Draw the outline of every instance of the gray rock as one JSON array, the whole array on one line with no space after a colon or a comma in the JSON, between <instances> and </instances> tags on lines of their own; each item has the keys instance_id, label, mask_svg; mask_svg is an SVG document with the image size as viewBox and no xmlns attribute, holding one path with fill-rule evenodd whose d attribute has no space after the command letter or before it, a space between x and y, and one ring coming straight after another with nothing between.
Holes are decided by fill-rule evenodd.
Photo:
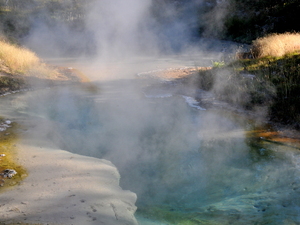
<instances>
[{"instance_id":1,"label":"gray rock","mask_svg":"<svg viewBox=\"0 0 300 225\"><path fill-rule=\"evenodd\" d=\"M0 172L0 175L4 178L11 178L18 173L14 170L12 169L5 169L4 172L3 170L1 174Z\"/></svg>"}]
</instances>

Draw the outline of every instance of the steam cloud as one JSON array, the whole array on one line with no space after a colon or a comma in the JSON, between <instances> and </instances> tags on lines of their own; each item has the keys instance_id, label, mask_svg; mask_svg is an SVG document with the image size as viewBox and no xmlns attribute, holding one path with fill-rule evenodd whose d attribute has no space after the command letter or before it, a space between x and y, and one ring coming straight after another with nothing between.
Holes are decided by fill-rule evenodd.
<instances>
[{"instance_id":1,"label":"steam cloud","mask_svg":"<svg viewBox=\"0 0 300 225\"><path fill-rule=\"evenodd\" d=\"M299 176L299 162L291 162L293 155L284 164L282 158L274 159L269 150L262 147L258 150L248 145L240 123L209 111L201 111L188 107L182 96L173 96L167 94L168 98L156 99L147 99L143 94L143 88L148 85L137 79L95 83L101 91L97 94L84 91L79 88L70 87L39 91L20 96L13 101L19 114L39 118L31 137L38 145L44 138L57 147L77 153L111 160L118 168L122 176L121 186L138 193L138 204L171 204L181 210L185 207L195 209L212 205L221 208L216 213L223 212L229 215L246 208L246 217L254 215L266 215L252 211L262 204L258 201L269 201L272 205L279 206L269 194L272 190L277 197L279 187L282 193L294 193L293 196L298 196L298 192L290 192L291 180ZM195 6L205 6L206 1L183 1L161 4L161 8L157 9L154 0L102 0L94 2L86 8L87 12L82 24L75 28L63 23L51 25L44 20L35 21L33 30L24 42L46 56L84 55L95 56L95 64L106 64L112 67L119 67L115 73L132 73L136 64L118 62L150 55L160 55L194 49L193 43L197 28L196 23L198 13ZM204 21L204 27L213 27L216 21L221 21L226 12L226 7L219 5L208 18L209 24ZM216 49L215 45L204 40L198 43L207 58L207 51ZM214 88L221 90L224 83L221 79ZM252 203L240 201L239 196L243 196ZM207 29L208 34L216 31L213 29ZM93 70L96 76L100 76L98 70ZM238 205L231 204L237 198ZM219 15L217 9L221 9L223 14ZM279 210L274 209L274 216ZM291 169L292 164L298 166ZM208 206L204 211L210 211Z\"/></svg>"},{"instance_id":2,"label":"steam cloud","mask_svg":"<svg viewBox=\"0 0 300 225\"><path fill-rule=\"evenodd\" d=\"M199 22L198 9L205 6L203 0L185 1L176 1L172 2L166 1L144 0L146 1L130 0L125 1L117 0L112 1L104 0L92 2L83 7L82 12L69 16L59 12L59 7L64 9L73 7L71 3L55 7L46 8L40 14L31 16L31 29L28 35L23 38L23 42L41 55L46 57L53 56L59 57L68 56L97 56L102 60L113 60L144 55L156 55L160 53L172 52L181 50L199 36L197 27ZM58 10L57 14L52 12Z\"/></svg>"},{"instance_id":3,"label":"steam cloud","mask_svg":"<svg viewBox=\"0 0 300 225\"><path fill-rule=\"evenodd\" d=\"M100 58L125 57L131 56L143 51L147 52L156 47L155 46L155 38L149 30L151 23L149 8L151 5L151 0L141 1L132 0L126 1L119 0L113 1L105 0L97 2L97 3L90 12L87 21L87 27L94 29L98 51Z\"/></svg>"}]
</instances>

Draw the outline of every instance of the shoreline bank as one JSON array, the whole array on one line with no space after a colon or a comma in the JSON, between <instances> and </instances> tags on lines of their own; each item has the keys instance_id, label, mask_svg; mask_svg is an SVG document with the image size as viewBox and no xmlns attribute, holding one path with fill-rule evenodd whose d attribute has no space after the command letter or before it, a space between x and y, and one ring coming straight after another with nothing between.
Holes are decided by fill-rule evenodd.
<instances>
[{"instance_id":1,"label":"shoreline bank","mask_svg":"<svg viewBox=\"0 0 300 225\"><path fill-rule=\"evenodd\" d=\"M20 139L16 144L17 153L16 158L17 163L25 167L28 172L28 176L20 184L8 189L4 192L0 194L0 224L22 223L31 224L39 223L72 225L93 224L109 224L113 225L122 224L138 225L134 215L136 209L135 202L137 198L135 194L129 191L122 190L119 184L120 176L116 167L110 162L106 160L74 154L63 150L58 149L50 143L43 143L37 141L34 145L31 140L26 139L27 133L32 131L25 129L19 130Z\"/></svg>"},{"instance_id":2,"label":"shoreline bank","mask_svg":"<svg viewBox=\"0 0 300 225\"><path fill-rule=\"evenodd\" d=\"M31 121L18 118L10 118L17 124L22 124L16 131L18 138L13 145L17 152L6 154L12 158L15 164L26 169L23 178L26 177L13 186L4 187L3 192L0 193L0 224L37 224L76 225L89 224L94 225L102 224L112 225L123 224L138 225L134 215L136 208L135 203L137 198L135 194L129 191L123 190L119 185L120 176L116 167L110 162L106 160L74 154L60 149L52 144L43 140L37 140L33 141L29 139L28 133L34 132L34 127L38 121ZM65 81L53 80L37 81L35 88L50 88L57 85L63 85L82 84L84 88L94 89L89 82L88 78L73 68L58 68L69 78ZM2 97L24 91L31 91L32 89L21 89L17 90L7 90ZM8 181L14 181L14 177L12 179Z\"/></svg>"}]
</instances>

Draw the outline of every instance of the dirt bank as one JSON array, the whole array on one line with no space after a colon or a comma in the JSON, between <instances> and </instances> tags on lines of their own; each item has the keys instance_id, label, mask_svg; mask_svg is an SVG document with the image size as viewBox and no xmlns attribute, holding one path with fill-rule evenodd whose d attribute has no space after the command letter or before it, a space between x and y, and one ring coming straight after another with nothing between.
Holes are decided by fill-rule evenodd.
<instances>
[{"instance_id":1,"label":"dirt bank","mask_svg":"<svg viewBox=\"0 0 300 225\"><path fill-rule=\"evenodd\" d=\"M69 68L50 65L47 65L47 68L52 71L52 72L47 75L47 77L40 77L38 74L34 75L28 75L14 74L10 72L9 68L0 61L0 96L22 91L23 90L32 89L48 86L62 85L76 83L89 82L89 79L82 73L78 70L70 67Z\"/></svg>"}]
</instances>

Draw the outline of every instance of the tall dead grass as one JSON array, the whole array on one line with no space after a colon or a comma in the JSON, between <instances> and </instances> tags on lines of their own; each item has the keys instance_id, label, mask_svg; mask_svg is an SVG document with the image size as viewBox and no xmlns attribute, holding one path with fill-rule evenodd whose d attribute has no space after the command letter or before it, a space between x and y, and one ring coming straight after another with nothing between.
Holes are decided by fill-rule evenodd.
<instances>
[{"instance_id":1,"label":"tall dead grass","mask_svg":"<svg viewBox=\"0 0 300 225\"><path fill-rule=\"evenodd\" d=\"M25 73L34 67L40 64L40 61L38 57L34 53L27 49L14 45L11 44L3 40L0 40L0 58L4 63L10 70L13 73L19 73L23 74Z\"/></svg>"},{"instance_id":2,"label":"tall dead grass","mask_svg":"<svg viewBox=\"0 0 300 225\"><path fill-rule=\"evenodd\" d=\"M280 57L292 52L300 51L300 33L286 33L282 34L271 34L265 37L260 38L255 40L252 45L252 49L251 50L254 57L254 58L258 58L267 56Z\"/></svg>"}]
</instances>

